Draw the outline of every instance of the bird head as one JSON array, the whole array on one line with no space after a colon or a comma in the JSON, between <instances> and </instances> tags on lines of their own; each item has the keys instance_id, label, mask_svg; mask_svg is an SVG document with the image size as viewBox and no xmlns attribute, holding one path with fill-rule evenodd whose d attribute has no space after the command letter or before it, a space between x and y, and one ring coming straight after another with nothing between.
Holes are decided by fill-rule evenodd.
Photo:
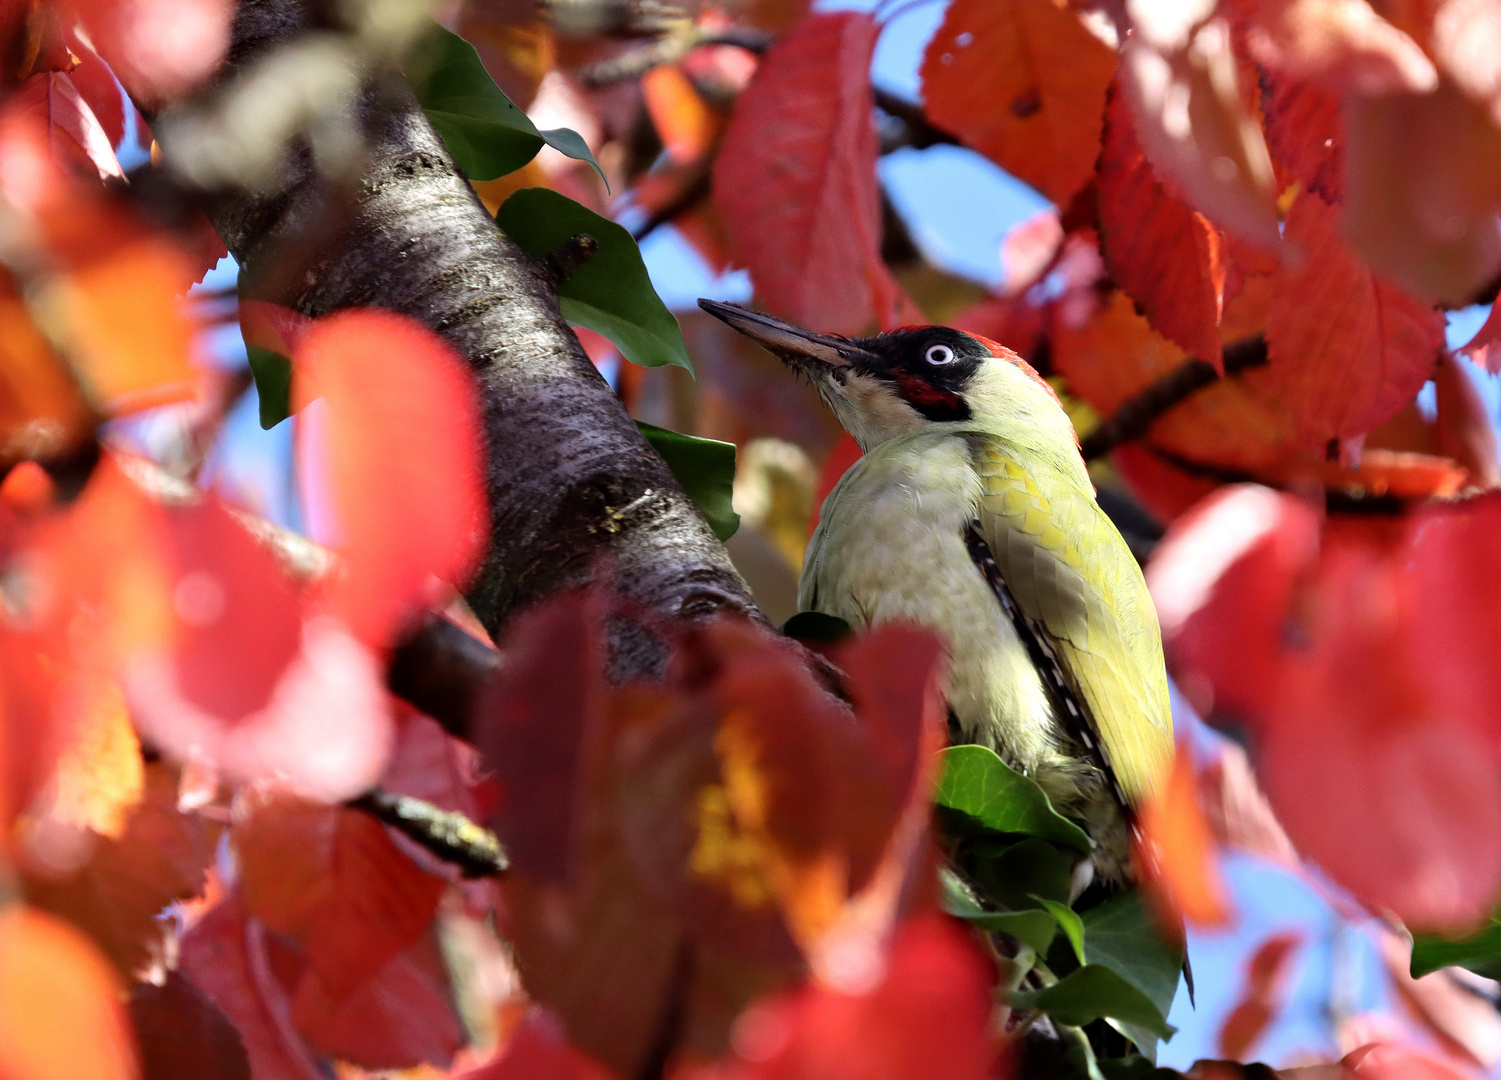
<instances>
[{"instance_id":1,"label":"bird head","mask_svg":"<svg viewBox=\"0 0 1501 1080\"><path fill-rule=\"evenodd\" d=\"M1069 448L1077 444L1072 426L1051 387L1013 351L982 337L942 326L908 327L862 339L820 334L731 303L700 299L700 307L767 349L809 380L864 451L893 438L939 427L1061 439Z\"/></svg>"}]
</instances>

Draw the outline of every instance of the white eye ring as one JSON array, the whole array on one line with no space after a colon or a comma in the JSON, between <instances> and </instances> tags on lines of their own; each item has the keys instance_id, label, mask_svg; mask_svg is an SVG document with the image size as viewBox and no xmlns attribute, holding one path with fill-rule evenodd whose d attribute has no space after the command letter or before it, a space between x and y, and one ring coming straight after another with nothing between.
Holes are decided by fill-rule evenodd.
<instances>
[{"instance_id":1,"label":"white eye ring","mask_svg":"<svg viewBox=\"0 0 1501 1080\"><path fill-rule=\"evenodd\" d=\"M929 364L941 366L951 363L956 359L954 352L948 345L937 344L929 347L925 354L925 358Z\"/></svg>"}]
</instances>

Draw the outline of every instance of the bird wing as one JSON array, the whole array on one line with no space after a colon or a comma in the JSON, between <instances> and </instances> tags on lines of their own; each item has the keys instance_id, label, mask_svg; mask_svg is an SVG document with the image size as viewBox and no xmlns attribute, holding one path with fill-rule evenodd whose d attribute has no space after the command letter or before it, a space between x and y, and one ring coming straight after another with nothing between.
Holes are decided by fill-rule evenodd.
<instances>
[{"instance_id":1,"label":"bird wing","mask_svg":"<svg viewBox=\"0 0 1501 1080\"><path fill-rule=\"evenodd\" d=\"M1081 735L1086 745L1097 742L1127 801L1136 806L1153 791L1169 766L1174 747L1166 676L1157 617L1140 568L1122 537L1097 504L1082 469L1060 461L1056 467L991 435L971 438L972 456L983 486L975 525L1029 627L1050 646L1093 731ZM1036 461L1030 472L1022 460Z\"/></svg>"}]
</instances>

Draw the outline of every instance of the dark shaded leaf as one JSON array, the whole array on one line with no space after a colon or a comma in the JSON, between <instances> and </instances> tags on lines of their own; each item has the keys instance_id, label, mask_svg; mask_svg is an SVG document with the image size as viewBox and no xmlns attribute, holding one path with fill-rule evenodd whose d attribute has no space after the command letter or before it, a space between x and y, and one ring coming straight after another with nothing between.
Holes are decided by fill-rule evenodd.
<instances>
[{"instance_id":1,"label":"dark shaded leaf","mask_svg":"<svg viewBox=\"0 0 1501 1080\"><path fill-rule=\"evenodd\" d=\"M957 876L947 870L940 873L941 905L944 911L971 924L981 930L1005 933L1033 949L1038 955L1045 955L1055 935L1056 925L1054 917L1046 910L1006 911L987 911L973 898Z\"/></svg>"},{"instance_id":2,"label":"dark shaded leaf","mask_svg":"<svg viewBox=\"0 0 1501 1080\"><path fill-rule=\"evenodd\" d=\"M1100 1018L1111 1018L1140 1026L1168 1039L1176 1030L1166 1023L1162 1013L1148 997L1110 968L1096 963L1078 969L1054 985L1038 991L1011 994L1012 1007L1041 1010L1060 1023L1071 1026L1080 1026Z\"/></svg>"},{"instance_id":3,"label":"dark shaded leaf","mask_svg":"<svg viewBox=\"0 0 1501 1080\"><path fill-rule=\"evenodd\" d=\"M142 982L133 987L128 1008L141 1054L143 1080L251 1080L251 1069L245 1045L230 1019L210 998L191 984L180 971L169 971L162 986Z\"/></svg>"},{"instance_id":4,"label":"dark shaded leaf","mask_svg":"<svg viewBox=\"0 0 1501 1080\"><path fill-rule=\"evenodd\" d=\"M292 371L290 359L269 349L247 344L246 350L250 368L256 386L259 402L259 421L263 430L271 430L290 415L290 391Z\"/></svg>"},{"instance_id":5,"label":"dark shaded leaf","mask_svg":"<svg viewBox=\"0 0 1501 1080\"><path fill-rule=\"evenodd\" d=\"M935 795L936 804L967 815L991 830L1046 838L1088 853L1093 844L1083 830L1054 811L1046 795L1035 782L1012 769L987 747L966 745L949 748L945 753L944 771Z\"/></svg>"},{"instance_id":6,"label":"dark shaded leaf","mask_svg":"<svg viewBox=\"0 0 1501 1080\"><path fill-rule=\"evenodd\" d=\"M567 128L539 131L525 113L496 85L471 44L436 23L409 56L404 68L416 97L457 164L472 180L492 180L525 166L545 144L570 157L590 163L604 180L603 172L581 136Z\"/></svg>"},{"instance_id":7,"label":"dark shaded leaf","mask_svg":"<svg viewBox=\"0 0 1501 1080\"><path fill-rule=\"evenodd\" d=\"M637 421L638 428L666 463L685 491L703 513L720 542L726 540L738 529L740 519L731 504L736 461L735 444L692 436Z\"/></svg>"},{"instance_id":8,"label":"dark shaded leaf","mask_svg":"<svg viewBox=\"0 0 1501 1080\"><path fill-rule=\"evenodd\" d=\"M982 853L977 872L980 884L986 889L987 895L1007 909L1022 910L1035 907L1034 895L1063 903L1069 898L1073 860L1049 841L1037 838L1029 838L988 855Z\"/></svg>"},{"instance_id":9,"label":"dark shaded leaf","mask_svg":"<svg viewBox=\"0 0 1501 1080\"><path fill-rule=\"evenodd\" d=\"M675 365L694 371L677 321L654 290L636 242L625 228L559 193L543 188L527 188L513 194L502 206L495 219L502 230L530 255L542 259L580 233L592 237L598 245L596 253L559 286L562 313L571 323L599 332L615 344L627 360L645 366Z\"/></svg>"}]
</instances>

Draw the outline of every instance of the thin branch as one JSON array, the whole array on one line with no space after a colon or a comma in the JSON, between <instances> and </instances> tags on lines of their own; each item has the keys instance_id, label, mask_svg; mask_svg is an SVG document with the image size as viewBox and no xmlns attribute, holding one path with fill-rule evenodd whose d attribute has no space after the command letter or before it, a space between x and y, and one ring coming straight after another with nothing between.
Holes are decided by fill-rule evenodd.
<instances>
[{"instance_id":1,"label":"thin branch","mask_svg":"<svg viewBox=\"0 0 1501 1080\"><path fill-rule=\"evenodd\" d=\"M682 188L679 193L648 216L646 220L633 231L633 238L639 243L663 224L669 224L681 215L696 207L710 196L712 188L711 173L706 163L701 172Z\"/></svg>"},{"instance_id":2,"label":"thin branch","mask_svg":"<svg viewBox=\"0 0 1501 1080\"><path fill-rule=\"evenodd\" d=\"M905 147L921 149L936 145L963 145L958 138L931 123L920 104L880 87L873 89L876 107L901 123L901 130L883 138L881 150L883 154Z\"/></svg>"},{"instance_id":3,"label":"thin branch","mask_svg":"<svg viewBox=\"0 0 1501 1080\"><path fill-rule=\"evenodd\" d=\"M1201 389L1219 380L1220 376L1209 363L1196 358L1187 361L1122 403L1115 413L1081 441L1080 448L1085 460L1092 460L1105 455L1117 446L1141 437L1160 416ZM1257 336L1226 348L1223 361L1226 376L1267 363L1265 339Z\"/></svg>"},{"instance_id":4,"label":"thin branch","mask_svg":"<svg viewBox=\"0 0 1501 1080\"><path fill-rule=\"evenodd\" d=\"M465 877L474 878L502 874L509 868L508 858L495 835L461 814L443 810L423 800L377 788L349 802L349 806L369 814L402 834L442 860L458 867Z\"/></svg>"},{"instance_id":5,"label":"thin branch","mask_svg":"<svg viewBox=\"0 0 1501 1080\"><path fill-rule=\"evenodd\" d=\"M770 34L750 28L705 29L695 24L670 32L655 40L580 70L578 78L585 86L595 88L636 79L655 67L680 61L696 48L713 45L726 45L741 48L760 56L767 51L775 38Z\"/></svg>"}]
</instances>

